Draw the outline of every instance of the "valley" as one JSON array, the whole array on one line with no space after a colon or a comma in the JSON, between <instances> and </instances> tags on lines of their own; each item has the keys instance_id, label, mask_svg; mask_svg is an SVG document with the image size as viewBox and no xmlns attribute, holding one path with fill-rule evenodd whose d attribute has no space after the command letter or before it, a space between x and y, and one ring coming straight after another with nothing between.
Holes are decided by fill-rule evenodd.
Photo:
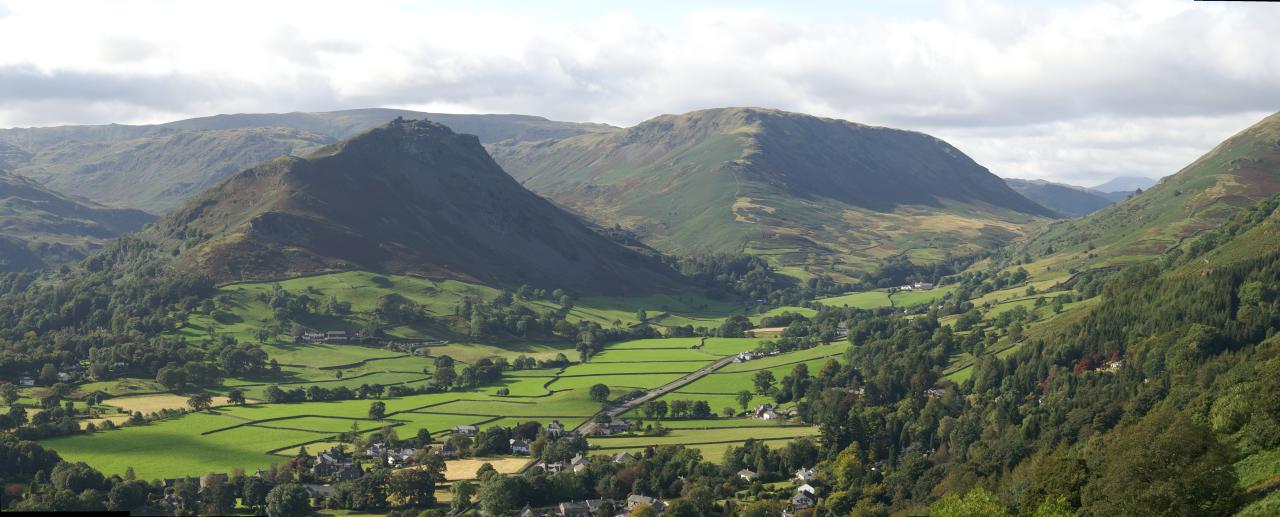
<instances>
[{"instance_id":1,"label":"valley","mask_svg":"<svg viewBox=\"0 0 1280 517\"><path fill-rule=\"evenodd\" d=\"M1278 504L1274 420L1279 202L1272 185L1273 115L1153 187L1069 220L1035 203L941 141L924 135L767 110L722 109L654 119L631 128L535 126L542 140L487 142L434 122L399 118L297 156L274 157L221 179L137 231L104 242L77 265L5 273L0 286L2 420L20 468L75 469L105 486L159 479L158 495L213 500L212 487L239 487L224 511L251 514L268 504L254 486L303 487L307 504L326 514L432 512L475 495L462 512L511 515L517 505L549 511L576 500L654 498L642 504L728 516L736 506L829 512L942 513L958 498L993 496L1024 514L1132 513L1132 492L1107 488L1163 457L1162 480L1212 488L1192 495L1200 506L1262 516ZM877 151L927 144L943 155L894 168L831 151L857 144ZM873 193L832 188L858 174L917 174ZM855 167L797 166L795 133L836 140L804 156ZM318 132L334 118L285 117ZM148 497L141 503L178 514L176 503ZM254 120L241 117L217 122L235 129ZM32 492L21 505L49 500Z\"/></svg>"}]
</instances>

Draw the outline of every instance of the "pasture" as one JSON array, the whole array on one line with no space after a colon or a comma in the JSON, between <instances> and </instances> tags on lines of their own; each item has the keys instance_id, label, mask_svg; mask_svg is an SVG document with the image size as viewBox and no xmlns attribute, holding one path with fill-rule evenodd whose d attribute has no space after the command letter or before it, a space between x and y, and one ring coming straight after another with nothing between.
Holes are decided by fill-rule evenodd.
<instances>
[{"instance_id":1,"label":"pasture","mask_svg":"<svg viewBox=\"0 0 1280 517\"><path fill-rule=\"evenodd\" d=\"M456 425L511 426L530 420L546 425L555 419L572 428L586 421L602 408L588 396L589 387L597 383L610 386L614 400L633 391L664 385L722 357L757 348L760 340L708 338L704 349L692 349L698 338L636 340L608 347L589 362L556 369L509 371L500 382L469 391L434 393L382 399L387 411L382 421L367 418L371 400L358 400L225 406L203 413L192 413L148 424L45 440L45 444L70 461L84 461L110 474L121 474L131 466L141 478L167 478L244 469L251 471L283 460L305 445L313 453L335 443L339 436L354 429L363 433L390 426L403 438L424 429L440 438ZM661 437L597 438L592 442L604 448L642 448L649 445L686 443L711 449L750 438L778 440L814 434L813 428L784 426L774 422L740 419L670 420L671 433ZM800 362L815 368L829 355L839 355L846 345L830 345L733 365L688 385L685 389L716 391L715 395L676 392L665 396L671 399L709 400L717 414L725 407L739 408L733 396L739 389L749 389L753 372L762 368L775 369L779 378ZM334 371L307 369L314 376L300 385L355 386L365 383L427 382L427 376L411 371L430 359L407 357L372 362L349 370L338 380ZM186 397L170 394L116 397L107 401L129 411L153 412L163 408L186 408ZM226 384L257 396L268 384L244 379L229 379ZM470 477L482 462L459 464L456 475ZM382 371L377 368L398 368L401 361L409 362L408 372ZM503 460L506 469L525 460ZM506 396L497 395L498 388L510 390ZM761 396L753 404L769 401Z\"/></svg>"}]
</instances>

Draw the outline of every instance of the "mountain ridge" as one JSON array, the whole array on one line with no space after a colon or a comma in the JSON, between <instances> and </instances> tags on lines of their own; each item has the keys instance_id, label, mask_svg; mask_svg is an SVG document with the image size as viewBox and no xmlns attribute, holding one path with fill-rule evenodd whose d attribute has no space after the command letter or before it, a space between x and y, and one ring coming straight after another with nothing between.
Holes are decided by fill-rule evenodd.
<instances>
[{"instance_id":1,"label":"mountain ridge","mask_svg":"<svg viewBox=\"0 0 1280 517\"><path fill-rule=\"evenodd\" d=\"M1007 241L1054 214L1010 189L1004 182L945 141L920 133L760 108L719 108L653 118L629 128L550 141L491 144L494 158L525 186L605 226L621 225L663 252L680 254L747 251L768 255L780 266L798 274L810 266L846 274L869 270L880 259L904 253L925 261L941 259L944 249L958 243L963 252L976 252Z\"/></svg>"},{"instance_id":2,"label":"mountain ridge","mask_svg":"<svg viewBox=\"0 0 1280 517\"><path fill-rule=\"evenodd\" d=\"M605 239L547 201L523 189L487 155L476 136L459 134L440 124L400 119L301 157L279 157L240 172L194 198L158 222L147 236L168 249L180 250L176 262L180 268L203 272L222 282L269 279L330 271L361 269L457 279L513 287L521 283L599 293L620 292L661 288L673 284L675 274L654 258L641 255Z\"/></svg>"}]
</instances>

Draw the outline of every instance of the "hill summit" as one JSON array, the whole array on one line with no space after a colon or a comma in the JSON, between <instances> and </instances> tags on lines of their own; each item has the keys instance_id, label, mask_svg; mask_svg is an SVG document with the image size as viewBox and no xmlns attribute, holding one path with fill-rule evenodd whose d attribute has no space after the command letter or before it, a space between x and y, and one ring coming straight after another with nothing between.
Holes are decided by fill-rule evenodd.
<instances>
[{"instance_id":1,"label":"hill summit","mask_svg":"<svg viewBox=\"0 0 1280 517\"><path fill-rule=\"evenodd\" d=\"M347 269L395 272L513 286L521 283L591 293L608 293L659 288L670 284L675 274L659 262L599 236L569 214L520 186L489 157L476 136L460 134L434 122L399 119L302 157L287 156L268 161L237 174L197 196L156 224L151 236L178 253L177 266L203 272L223 281L260 280Z\"/></svg>"},{"instance_id":2,"label":"hill summit","mask_svg":"<svg viewBox=\"0 0 1280 517\"><path fill-rule=\"evenodd\" d=\"M574 136L552 141L491 143L496 160L529 188L603 224L626 227L655 248L674 253L755 252L767 255L783 266L871 269L884 258L909 253L921 261L940 258L947 250L959 254L995 247L1025 232L1027 225L1054 214L1013 191L999 178L947 143L926 134L769 109L722 108L656 117L629 128Z\"/></svg>"}]
</instances>

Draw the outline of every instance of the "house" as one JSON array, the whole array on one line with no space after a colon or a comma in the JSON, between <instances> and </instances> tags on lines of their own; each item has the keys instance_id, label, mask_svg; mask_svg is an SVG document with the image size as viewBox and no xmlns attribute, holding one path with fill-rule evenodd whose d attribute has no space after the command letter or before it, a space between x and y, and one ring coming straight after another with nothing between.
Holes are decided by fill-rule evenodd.
<instances>
[{"instance_id":1,"label":"house","mask_svg":"<svg viewBox=\"0 0 1280 517\"><path fill-rule=\"evenodd\" d=\"M58 382L71 382L75 380L75 375L71 373L67 372L58 372L56 375Z\"/></svg>"},{"instance_id":2,"label":"house","mask_svg":"<svg viewBox=\"0 0 1280 517\"><path fill-rule=\"evenodd\" d=\"M581 453L577 454L570 460L569 465L574 473L577 473L581 471L586 469L589 460L584 456Z\"/></svg>"},{"instance_id":3,"label":"house","mask_svg":"<svg viewBox=\"0 0 1280 517\"><path fill-rule=\"evenodd\" d=\"M364 469L357 463L349 463L339 468L333 475L334 481L349 481L357 479L364 475Z\"/></svg>"},{"instance_id":4,"label":"house","mask_svg":"<svg viewBox=\"0 0 1280 517\"><path fill-rule=\"evenodd\" d=\"M563 517L593 517L585 501L582 502L564 502L559 504L557 508L558 514Z\"/></svg>"},{"instance_id":5,"label":"house","mask_svg":"<svg viewBox=\"0 0 1280 517\"><path fill-rule=\"evenodd\" d=\"M530 445L528 441L520 439L511 439L509 442L511 450L513 454L526 455L530 454Z\"/></svg>"},{"instance_id":6,"label":"house","mask_svg":"<svg viewBox=\"0 0 1280 517\"><path fill-rule=\"evenodd\" d=\"M655 498L641 495L630 495L627 499L627 508L632 509L642 505L647 505L657 510L661 511L666 505L662 501Z\"/></svg>"},{"instance_id":7,"label":"house","mask_svg":"<svg viewBox=\"0 0 1280 517\"><path fill-rule=\"evenodd\" d=\"M548 435L559 438L565 431L565 426L557 420L553 420L546 428Z\"/></svg>"},{"instance_id":8,"label":"house","mask_svg":"<svg viewBox=\"0 0 1280 517\"><path fill-rule=\"evenodd\" d=\"M24 376L19 379L19 385L25 387L30 387L35 385L35 378L28 376Z\"/></svg>"},{"instance_id":9,"label":"house","mask_svg":"<svg viewBox=\"0 0 1280 517\"><path fill-rule=\"evenodd\" d=\"M755 480L759 476L754 472L747 469L743 469L737 472L738 477L746 481L750 482Z\"/></svg>"},{"instance_id":10,"label":"house","mask_svg":"<svg viewBox=\"0 0 1280 517\"><path fill-rule=\"evenodd\" d=\"M738 355L735 358L734 362L745 362L755 359L760 356L756 353L749 351L738 353Z\"/></svg>"},{"instance_id":11,"label":"house","mask_svg":"<svg viewBox=\"0 0 1280 517\"><path fill-rule=\"evenodd\" d=\"M813 469L807 469L801 468L796 471L795 476L798 481L805 483L807 483L816 479L816 471Z\"/></svg>"},{"instance_id":12,"label":"house","mask_svg":"<svg viewBox=\"0 0 1280 517\"><path fill-rule=\"evenodd\" d=\"M457 448L450 443L445 443L441 448L440 454L443 459L447 460L458 459L458 452Z\"/></svg>"},{"instance_id":13,"label":"house","mask_svg":"<svg viewBox=\"0 0 1280 517\"><path fill-rule=\"evenodd\" d=\"M607 428L609 429L609 434L615 434L629 431L631 427L630 423L623 419L616 418L607 424Z\"/></svg>"},{"instance_id":14,"label":"house","mask_svg":"<svg viewBox=\"0 0 1280 517\"><path fill-rule=\"evenodd\" d=\"M564 462L542 462L535 465L540 467L547 473L558 473L563 471L568 467L568 463Z\"/></svg>"},{"instance_id":15,"label":"house","mask_svg":"<svg viewBox=\"0 0 1280 517\"><path fill-rule=\"evenodd\" d=\"M806 492L812 495L816 495L816 490L811 484L805 483L798 487L797 488L797 492Z\"/></svg>"},{"instance_id":16,"label":"house","mask_svg":"<svg viewBox=\"0 0 1280 517\"><path fill-rule=\"evenodd\" d=\"M807 492L797 492L790 502L793 509L804 509L813 507L816 501L815 495Z\"/></svg>"},{"instance_id":17,"label":"house","mask_svg":"<svg viewBox=\"0 0 1280 517\"><path fill-rule=\"evenodd\" d=\"M932 388L925 390L924 394L930 398L942 398L945 394L945 390L940 388Z\"/></svg>"},{"instance_id":18,"label":"house","mask_svg":"<svg viewBox=\"0 0 1280 517\"><path fill-rule=\"evenodd\" d=\"M412 448L405 448L397 450L390 450L387 454L387 465L393 467L402 467L414 463L414 457L416 450Z\"/></svg>"},{"instance_id":19,"label":"house","mask_svg":"<svg viewBox=\"0 0 1280 517\"><path fill-rule=\"evenodd\" d=\"M934 289L934 284L926 282L915 282L911 287L915 290L922 291L926 291Z\"/></svg>"},{"instance_id":20,"label":"house","mask_svg":"<svg viewBox=\"0 0 1280 517\"><path fill-rule=\"evenodd\" d=\"M208 475L201 477L199 483L202 490L206 488L211 484L216 484L220 483L225 485L229 481L229 476L226 474L208 474Z\"/></svg>"},{"instance_id":21,"label":"house","mask_svg":"<svg viewBox=\"0 0 1280 517\"><path fill-rule=\"evenodd\" d=\"M303 484L304 488L306 488L309 493L311 498L316 499L325 499L331 496L333 492L333 487L327 484L323 485L317 484Z\"/></svg>"},{"instance_id":22,"label":"house","mask_svg":"<svg viewBox=\"0 0 1280 517\"><path fill-rule=\"evenodd\" d=\"M757 407L754 412L754 417L758 419L771 420L782 418L782 415L776 412L775 408L777 407L772 404L764 404Z\"/></svg>"},{"instance_id":23,"label":"house","mask_svg":"<svg viewBox=\"0 0 1280 517\"><path fill-rule=\"evenodd\" d=\"M325 333L321 332L315 332L305 331L297 337L295 341L300 342L313 342L311 343L322 342L325 338Z\"/></svg>"},{"instance_id":24,"label":"house","mask_svg":"<svg viewBox=\"0 0 1280 517\"><path fill-rule=\"evenodd\" d=\"M467 436L475 436L478 432L478 427L473 425L460 425L453 427L452 432L455 434L459 434Z\"/></svg>"},{"instance_id":25,"label":"house","mask_svg":"<svg viewBox=\"0 0 1280 517\"><path fill-rule=\"evenodd\" d=\"M613 462L619 464L623 464L630 463L636 459L629 453L625 451L614 456Z\"/></svg>"},{"instance_id":26,"label":"house","mask_svg":"<svg viewBox=\"0 0 1280 517\"><path fill-rule=\"evenodd\" d=\"M340 343L348 341L348 334L344 331L326 331L325 334L324 341L327 343Z\"/></svg>"},{"instance_id":27,"label":"house","mask_svg":"<svg viewBox=\"0 0 1280 517\"><path fill-rule=\"evenodd\" d=\"M371 445L367 448L365 452L365 456L370 457L376 457L380 456L387 451L387 446L383 443L376 443Z\"/></svg>"}]
</instances>

